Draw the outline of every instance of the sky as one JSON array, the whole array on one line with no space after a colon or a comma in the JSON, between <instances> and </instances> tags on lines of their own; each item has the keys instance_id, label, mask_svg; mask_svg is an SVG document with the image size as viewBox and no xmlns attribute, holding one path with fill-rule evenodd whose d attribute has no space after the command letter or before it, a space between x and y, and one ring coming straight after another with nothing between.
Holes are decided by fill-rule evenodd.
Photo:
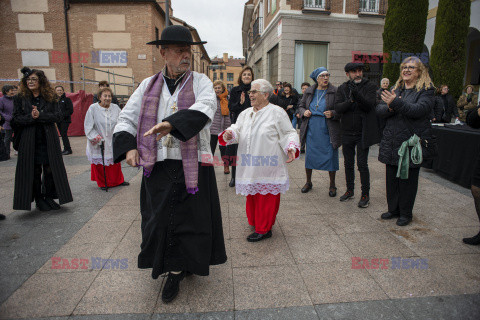
<instances>
[{"instance_id":1,"label":"sky","mask_svg":"<svg viewBox=\"0 0 480 320\"><path fill-rule=\"evenodd\" d=\"M225 51L230 56L238 58L243 58L242 47L242 34L241 30L245 0L172 0L173 15L178 18L186 22L197 29L202 41L207 41L205 47L211 59L217 55L221 57Z\"/></svg>"}]
</instances>

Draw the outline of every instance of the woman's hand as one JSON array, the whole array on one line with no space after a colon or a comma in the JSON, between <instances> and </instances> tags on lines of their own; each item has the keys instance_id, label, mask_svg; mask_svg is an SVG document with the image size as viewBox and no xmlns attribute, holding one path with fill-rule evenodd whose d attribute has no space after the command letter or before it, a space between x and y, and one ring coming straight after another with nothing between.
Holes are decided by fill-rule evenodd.
<instances>
[{"instance_id":1,"label":"woman's hand","mask_svg":"<svg viewBox=\"0 0 480 320\"><path fill-rule=\"evenodd\" d=\"M99 135L98 135L90 142L94 145L96 145L101 141L102 141L103 138Z\"/></svg>"},{"instance_id":2,"label":"woman's hand","mask_svg":"<svg viewBox=\"0 0 480 320\"><path fill-rule=\"evenodd\" d=\"M323 113L324 114L326 118L332 118L333 116L333 112L330 110L328 110Z\"/></svg>"},{"instance_id":3,"label":"woman's hand","mask_svg":"<svg viewBox=\"0 0 480 320\"><path fill-rule=\"evenodd\" d=\"M229 140L233 139L233 134L231 130L226 130L223 136L223 138L225 141L229 141Z\"/></svg>"},{"instance_id":4,"label":"woman's hand","mask_svg":"<svg viewBox=\"0 0 480 320\"><path fill-rule=\"evenodd\" d=\"M128 151L126 155L126 163L133 167L137 167L139 164L139 154L136 148L132 150Z\"/></svg>"},{"instance_id":5,"label":"woman's hand","mask_svg":"<svg viewBox=\"0 0 480 320\"><path fill-rule=\"evenodd\" d=\"M39 116L39 111L38 111L36 106L33 106L32 114L32 118L35 119L37 119Z\"/></svg>"},{"instance_id":6,"label":"woman's hand","mask_svg":"<svg viewBox=\"0 0 480 320\"><path fill-rule=\"evenodd\" d=\"M293 105L288 105L286 109L287 110L291 109L292 107L293 109Z\"/></svg>"},{"instance_id":7,"label":"woman's hand","mask_svg":"<svg viewBox=\"0 0 480 320\"><path fill-rule=\"evenodd\" d=\"M310 110L306 110L304 113L304 117L308 117L307 118L311 116L312 114Z\"/></svg>"},{"instance_id":8,"label":"woman's hand","mask_svg":"<svg viewBox=\"0 0 480 320\"><path fill-rule=\"evenodd\" d=\"M242 104L242 106L245 102L245 92L242 91L240 98L240 104Z\"/></svg>"},{"instance_id":9,"label":"woman's hand","mask_svg":"<svg viewBox=\"0 0 480 320\"><path fill-rule=\"evenodd\" d=\"M153 134L157 134L156 141L158 141L163 137L170 133L173 128L173 127L169 122L165 121L156 125L144 134L144 137L146 137Z\"/></svg>"},{"instance_id":10,"label":"woman's hand","mask_svg":"<svg viewBox=\"0 0 480 320\"><path fill-rule=\"evenodd\" d=\"M396 98L396 95L393 89L391 92L387 90L384 90L381 95L382 100L388 105L390 105L392 101Z\"/></svg>"},{"instance_id":11,"label":"woman's hand","mask_svg":"<svg viewBox=\"0 0 480 320\"><path fill-rule=\"evenodd\" d=\"M290 163L295 159L295 155L296 151L294 148L290 148L288 151L288 161L287 159L286 163Z\"/></svg>"}]
</instances>

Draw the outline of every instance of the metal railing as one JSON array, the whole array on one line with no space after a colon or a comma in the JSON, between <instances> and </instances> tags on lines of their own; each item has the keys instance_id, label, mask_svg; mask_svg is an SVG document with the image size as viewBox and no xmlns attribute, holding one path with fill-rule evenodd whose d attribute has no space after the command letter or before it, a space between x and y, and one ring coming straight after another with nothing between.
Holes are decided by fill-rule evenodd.
<instances>
[{"instance_id":1,"label":"metal railing","mask_svg":"<svg viewBox=\"0 0 480 320\"><path fill-rule=\"evenodd\" d=\"M257 18L253 25L253 42L254 42L261 36L263 29L263 19L264 18L260 17L258 18Z\"/></svg>"},{"instance_id":2,"label":"metal railing","mask_svg":"<svg viewBox=\"0 0 480 320\"><path fill-rule=\"evenodd\" d=\"M85 77L85 69L92 70L104 73L107 73L107 81L109 82L110 86L113 86L113 92L116 96L116 86L122 86L132 88L132 94L135 89L135 79L133 75L132 77L119 74L114 72L109 70L111 69L107 69L107 71L95 68L85 66L82 62L81 66L82 68L82 75L81 79L83 83L83 90L85 90L85 82L93 82L97 83L101 82L97 80L87 79ZM132 80L132 83L117 83L116 81L116 77L120 77L130 79Z\"/></svg>"},{"instance_id":3,"label":"metal railing","mask_svg":"<svg viewBox=\"0 0 480 320\"><path fill-rule=\"evenodd\" d=\"M378 14L382 15L386 14L386 0L359 0L359 13L374 14Z\"/></svg>"},{"instance_id":4,"label":"metal railing","mask_svg":"<svg viewBox=\"0 0 480 320\"><path fill-rule=\"evenodd\" d=\"M303 9L323 10L330 10L330 8L331 0L304 0L303 3Z\"/></svg>"}]
</instances>

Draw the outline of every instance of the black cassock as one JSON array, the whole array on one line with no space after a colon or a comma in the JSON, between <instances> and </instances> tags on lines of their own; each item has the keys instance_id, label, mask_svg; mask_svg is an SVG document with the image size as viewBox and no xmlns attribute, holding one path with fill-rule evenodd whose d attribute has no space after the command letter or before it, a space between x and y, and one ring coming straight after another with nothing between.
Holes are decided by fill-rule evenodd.
<instances>
[{"instance_id":1,"label":"black cassock","mask_svg":"<svg viewBox=\"0 0 480 320\"><path fill-rule=\"evenodd\" d=\"M15 210L31 210L31 203L33 200L33 191L34 169L35 155L38 151L39 146L36 143L36 133L39 130L44 130L46 142L46 152L44 157L48 155L48 160L52 173L55 188L55 192L60 204L64 204L73 201L67 175L63 161L57 129L55 123L60 119L61 115L57 102L47 102L40 96L38 108L40 115L38 119L33 119L31 114L33 109L31 99L16 96L14 99L14 109L12 123L18 144L18 157L16 169L13 208Z\"/></svg>"},{"instance_id":2,"label":"black cassock","mask_svg":"<svg viewBox=\"0 0 480 320\"><path fill-rule=\"evenodd\" d=\"M214 167L199 163L198 185L199 191L195 194L187 194L186 189L182 160L167 160L156 162L149 178L143 176L140 195L142 242L138 262L138 268L153 268L152 277L156 279L160 275L169 271L186 271L199 275L205 276L209 274L209 265L215 265L225 263L227 259L224 242L221 212ZM208 117L199 111L191 110L181 110L163 120L170 122L174 128L171 133L176 138L182 141L186 141L198 134L208 121ZM136 149L136 138L128 132L122 131L114 134L113 141L114 157L116 162L123 160L129 150Z\"/></svg>"}]
</instances>

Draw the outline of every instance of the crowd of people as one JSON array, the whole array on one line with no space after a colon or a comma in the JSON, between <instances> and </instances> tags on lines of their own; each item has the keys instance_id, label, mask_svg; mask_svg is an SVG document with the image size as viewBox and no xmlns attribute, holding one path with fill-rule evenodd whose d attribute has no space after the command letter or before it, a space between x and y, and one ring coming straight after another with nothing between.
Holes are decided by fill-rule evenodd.
<instances>
[{"instance_id":1,"label":"crowd of people","mask_svg":"<svg viewBox=\"0 0 480 320\"><path fill-rule=\"evenodd\" d=\"M364 64L348 62L344 67L346 79L338 88L331 83L328 69L321 65L310 73L313 84L302 83L300 95L289 83L276 82L275 89L266 79L255 79L253 69L247 65L240 73L237 86L228 91L222 81L211 82L205 75L190 70L191 46L202 42L194 42L189 30L183 26L170 26L163 30L161 38L147 44L160 46L160 53L165 63L161 72L142 81L121 111L107 83L100 83L99 90L85 117L84 127L87 140L86 153L91 166L91 178L102 190L126 184L119 162L125 160L129 166L143 168L140 196L142 242L138 262L138 268L151 268L153 279L163 274L167 279L162 292L162 300L167 304L178 295L180 281L192 274L208 276L210 265L223 264L227 259L224 242L220 204L212 158L219 143L224 174L231 174L230 186L246 198L245 210L248 223L253 231L245 240L255 242L270 238L279 208L281 195L290 190L288 164L305 153L305 184L298 192L307 193L313 188L312 171L328 171L329 179L328 196L337 197L336 173L339 169L339 147L343 151L346 188L338 200L345 202L354 198L355 178L355 156L360 176L361 194L357 207L368 208L370 201L370 174L368 164L370 147L379 143L378 159L386 168L386 210L380 219L396 219L396 225L407 226L412 220L422 161L435 156L435 138L432 132L432 122L465 121L473 127L480 128L480 112L473 86L467 86L456 104L446 85L434 86L425 65L416 57L408 57L400 64L400 76L391 87L389 79L382 79L380 88L364 76ZM3 134L0 155L9 159L11 142L18 153L15 181L13 210L30 210L32 201L40 211L59 210L61 205L73 201L62 156L72 153L67 133L74 109L62 86L52 87L42 70L23 68L18 94L13 86L4 86L0 100L0 115ZM479 156L471 188L480 221L480 160ZM480 245L480 234L463 240L466 244ZM63 139L62 152L57 128Z\"/></svg>"}]
</instances>

